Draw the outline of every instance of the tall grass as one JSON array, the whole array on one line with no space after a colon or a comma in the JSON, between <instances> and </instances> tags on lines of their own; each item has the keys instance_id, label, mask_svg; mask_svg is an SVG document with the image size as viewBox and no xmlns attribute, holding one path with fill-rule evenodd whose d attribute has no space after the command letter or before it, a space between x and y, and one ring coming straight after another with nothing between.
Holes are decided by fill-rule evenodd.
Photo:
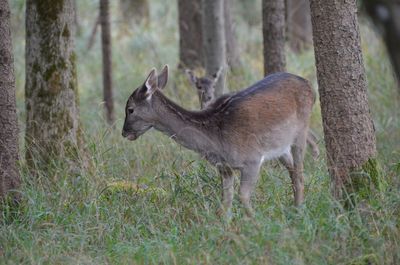
<instances>
[{"instance_id":1,"label":"tall grass","mask_svg":"<svg viewBox=\"0 0 400 265\"><path fill-rule=\"evenodd\" d=\"M29 174L22 159L21 163L22 185L21 192L24 203L17 213L5 210L0 218L0 264L324 264L400 264L400 162L400 146L399 97L389 61L383 44L368 21L362 21L363 52L368 79L370 102L376 129L382 176L389 184L385 191L373 193L369 201L362 201L353 210L345 210L331 197L322 139L320 145L322 156L314 162L307 153L305 169L306 179L305 204L299 208L292 207L292 194L289 177L284 169L274 162L268 163L263 168L253 201L256 212L254 220L245 217L239 203L235 198L233 220L227 225L216 213L220 206L220 181L215 170L195 154L186 150L159 133L149 132L133 143L122 139L119 132L123 122L125 101L134 88L140 85L151 67L160 67L167 62L172 68L172 76L166 92L171 98L188 108L197 108L196 95L183 75L176 70L178 53L177 16L176 6L160 0L153 0L151 4L151 18L149 23L130 27L123 26L118 16L117 1L112 1L113 51L116 110L117 118L116 130L109 129L103 117L101 78L101 58L99 42L88 52L86 45L96 14L98 1L78 1L79 7L80 31L76 41L80 100L80 115L90 161L80 172L71 172L62 161L53 160L50 168L34 177ZM261 26L248 27L238 18L238 30L242 58L245 68L241 77L227 75L231 91L243 88L262 77ZM21 128L21 147L23 147L24 119L24 40L23 19L24 1L12 1L14 44L17 84L17 102ZM288 51L288 71L307 77L316 86L314 58L311 50L298 55ZM116 192L103 196L107 185L114 180L129 180L152 187L162 188L166 193ZM317 105L313 113L312 128L322 136L320 112Z\"/></svg>"}]
</instances>

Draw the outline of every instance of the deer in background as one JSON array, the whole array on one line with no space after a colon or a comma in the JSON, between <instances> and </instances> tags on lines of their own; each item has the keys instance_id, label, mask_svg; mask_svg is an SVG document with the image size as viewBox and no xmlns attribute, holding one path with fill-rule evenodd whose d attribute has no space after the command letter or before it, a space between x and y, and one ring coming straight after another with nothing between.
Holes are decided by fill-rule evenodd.
<instances>
[{"instance_id":1,"label":"deer in background","mask_svg":"<svg viewBox=\"0 0 400 265\"><path fill-rule=\"evenodd\" d=\"M201 109L204 109L210 105L215 99L214 95L216 82L217 82L222 71L221 67L215 74L210 77L205 76L201 77L197 77L191 70L187 69L185 71L190 82L194 87L197 91ZM311 148L311 152L313 159L317 159L319 155L318 139L312 131L313 130L309 130L306 141L310 148Z\"/></svg>"},{"instance_id":2,"label":"deer in background","mask_svg":"<svg viewBox=\"0 0 400 265\"><path fill-rule=\"evenodd\" d=\"M214 95L215 90L215 86L218 80L223 69L219 67L219 70L215 74L210 77L196 77L192 71L188 69L185 70L186 73L191 84L196 88L200 104L201 109L204 109L213 102L215 98Z\"/></svg>"},{"instance_id":3,"label":"deer in background","mask_svg":"<svg viewBox=\"0 0 400 265\"><path fill-rule=\"evenodd\" d=\"M125 120L122 132L123 137L133 141L152 128L162 132L183 146L198 153L212 164L216 166L221 176L222 182L222 198L223 208L227 217L231 216L231 210L234 191L234 183L233 170L239 170L241 174L239 197L248 215L252 215L252 209L250 199L257 182L261 165L266 161L277 158L288 169L291 180L294 196L294 205L300 205L304 199L303 161L310 116L315 99L315 95L308 81L295 75L287 73L277 73L268 76L249 87L236 93L221 96L205 109L198 111L189 111L179 106L164 95L162 91L166 86L168 78L168 68L166 65L158 76L156 69L152 69L142 85L133 91L127 102L125 110Z\"/></svg>"}]
</instances>

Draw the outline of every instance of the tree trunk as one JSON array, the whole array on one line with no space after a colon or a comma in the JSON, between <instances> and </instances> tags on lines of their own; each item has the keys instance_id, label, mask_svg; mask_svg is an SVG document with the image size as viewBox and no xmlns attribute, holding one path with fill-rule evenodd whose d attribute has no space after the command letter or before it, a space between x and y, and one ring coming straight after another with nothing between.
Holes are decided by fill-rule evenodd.
<instances>
[{"instance_id":1,"label":"tree trunk","mask_svg":"<svg viewBox=\"0 0 400 265\"><path fill-rule=\"evenodd\" d=\"M215 93L216 97L224 93L225 85L226 59L226 49L224 23L224 5L223 0L203 0L203 5L202 9L203 13L202 18L203 39L206 74L212 76L218 72L221 67L223 70L215 87Z\"/></svg>"},{"instance_id":2,"label":"tree trunk","mask_svg":"<svg viewBox=\"0 0 400 265\"><path fill-rule=\"evenodd\" d=\"M309 0L286 0L286 13L287 29L288 37L291 49L296 52L299 52L308 47L312 46L312 30L310 10Z\"/></svg>"},{"instance_id":3,"label":"tree trunk","mask_svg":"<svg viewBox=\"0 0 400 265\"><path fill-rule=\"evenodd\" d=\"M202 47L203 43L202 24L202 0L195 0L191 1L187 0L178 0L180 40L180 59L179 68L194 69L198 67L205 67L205 60L203 56L203 51ZM233 69L241 67L241 63L239 55L239 51L237 41L237 37L235 32L234 23L232 19L232 0L223 0L224 4L224 25L226 49L226 59L229 66Z\"/></svg>"},{"instance_id":4,"label":"tree trunk","mask_svg":"<svg viewBox=\"0 0 400 265\"><path fill-rule=\"evenodd\" d=\"M139 22L145 21L145 22L149 19L150 15L149 5L147 0L120 0L120 9L125 23L129 23L133 21L136 23L141 23Z\"/></svg>"},{"instance_id":5,"label":"tree trunk","mask_svg":"<svg viewBox=\"0 0 400 265\"><path fill-rule=\"evenodd\" d=\"M92 30L88 41L87 48L89 50L93 47L97 35L97 31L100 24L100 14L99 14L96 19L92 28Z\"/></svg>"},{"instance_id":6,"label":"tree trunk","mask_svg":"<svg viewBox=\"0 0 400 265\"><path fill-rule=\"evenodd\" d=\"M107 123L110 125L113 125L115 121L114 110L113 98L112 75L112 65L111 42L110 24L109 13L109 0L100 0L100 15L101 31L102 47L103 69L103 95L105 104L106 116Z\"/></svg>"},{"instance_id":7,"label":"tree trunk","mask_svg":"<svg viewBox=\"0 0 400 265\"><path fill-rule=\"evenodd\" d=\"M239 53L239 48L237 42L237 36L235 32L234 22L232 19L232 0L223 0L224 2L224 24L225 30L226 52L226 56L227 62L231 69L234 70L241 67L241 63Z\"/></svg>"},{"instance_id":8,"label":"tree trunk","mask_svg":"<svg viewBox=\"0 0 400 265\"><path fill-rule=\"evenodd\" d=\"M204 64L203 52L202 47L203 43L202 32L202 0L178 0L179 29L180 39L180 52L179 56L180 56L179 68L188 69L194 69L198 67L202 67Z\"/></svg>"},{"instance_id":9,"label":"tree trunk","mask_svg":"<svg viewBox=\"0 0 400 265\"><path fill-rule=\"evenodd\" d=\"M267 75L276 72L280 72L285 71L286 66L285 57L285 9L284 0L263 0L262 4L263 24L263 34L264 56L264 74Z\"/></svg>"},{"instance_id":10,"label":"tree trunk","mask_svg":"<svg viewBox=\"0 0 400 265\"><path fill-rule=\"evenodd\" d=\"M324 132L329 172L332 178L334 195L338 198L342 198L344 194L344 188L351 187L357 190L358 183L366 179L365 174L352 174L371 164L376 153L374 126L370 114L367 93L367 86L360 44L359 28L358 28L356 0L343 1L339 0L324 1L310 0L316 64ZM370 175L371 179L375 182L377 176Z\"/></svg>"},{"instance_id":11,"label":"tree trunk","mask_svg":"<svg viewBox=\"0 0 400 265\"><path fill-rule=\"evenodd\" d=\"M0 0L0 85L0 201L1 201L8 196L10 191L18 188L20 184L20 176L17 166L17 162L19 157L18 152L18 125L16 109L15 86L15 79L14 72L11 35L10 24L10 11L8 3L8 0ZM17 201L19 196L15 193L10 196L12 200Z\"/></svg>"},{"instance_id":12,"label":"tree trunk","mask_svg":"<svg viewBox=\"0 0 400 265\"><path fill-rule=\"evenodd\" d=\"M46 163L48 159L58 155L66 158L72 158L76 150L79 131L78 112L78 96L74 44L75 30L73 0L28 0L26 10L26 104L27 122L26 133L27 161L29 165L33 166L33 158Z\"/></svg>"},{"instance_id":13,"label":"tree trunk","mask_svg":"<svg viewBox=\"0 0 400 265\"><path fill-rule=\"evenodd\" d=\"M376 25L378 25L384 38L387 49L392 63L393 69L396 75L398 83L398 87L400 90L400 2L396 0L366 0L362 2L364 4L369 15L373 20Z\"/></svg>"}]
</instances>

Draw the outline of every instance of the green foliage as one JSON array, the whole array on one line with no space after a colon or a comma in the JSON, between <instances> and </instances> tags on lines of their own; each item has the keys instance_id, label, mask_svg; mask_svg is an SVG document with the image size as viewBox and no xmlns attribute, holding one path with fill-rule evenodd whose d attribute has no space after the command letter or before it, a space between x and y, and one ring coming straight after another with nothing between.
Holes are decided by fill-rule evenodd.
<instances>
[{"instance_id":1,"label":"green foliage","mask_svg":"<svg viewBox=\"0 0 400 265\"><path fill-rule=\"evenodd\" d=\"M129 142L120 136L126 99L135 87L140 86L151 67L168 63L172 68L171 80L165 92L177 102L189 108L198 108L197 96L183 75L177 72L178 45L176 7L159 0L150 3L150 23L140 27L119 27L117 1L110 1L112 12L114 76L117 124L115 130L108 128L103 117L101 78L101 56L99 42L88 52L86 46L97 13L98 1L77 1L82 35L76 40L77 52L76 60L80 101L80 109L85 153L77 154L82 168L72 170L65 161L53 160L47 171L39 171L34 178L26 168L25 161L21 161L22 185L21 191L22 203L19 209L1 211L0 220L0 264L235 264L400 264L400 151L399 100L389 61L381 41L370 28L369 22L363 22L362 31L364 58L368 77L371 108L375 123L379 149L380 176L387 184L371 195L367 203L360 201L353 209L345 210L330 194L330 181L325 164L323 142L320 143L321 157L316 162L307 154L305 168L305 204L299 208L292 207L292 192L287 172L275 162L264 165L253 201L256 213L253 221L246 218L235 195L232 221L228 226L217 214L220 204L220 182L216 170L160 133L150 132L134 142ZM262 77L262 48L260 27L250 27L240 22L238 29L242 59L246 67L239 78L228 74L229 87L233 90L247 86ZM23 135L25 111L24 106L24 31L20 29L14 32L18 110ZM288 51L288 71L304 76L316 85L313 52L309 51L297 55ZM165 191L161 196L154 196L154 192L135 193L134 185L143 185ZM319 107L315 107L311 127L322 137ZM15 21L21 18L21 0L10 3L14 11L14 25L24 25ZM114 181L121 183L137 183L119 186L104 199L103 194Z\"/></svg>"}]
</instances>

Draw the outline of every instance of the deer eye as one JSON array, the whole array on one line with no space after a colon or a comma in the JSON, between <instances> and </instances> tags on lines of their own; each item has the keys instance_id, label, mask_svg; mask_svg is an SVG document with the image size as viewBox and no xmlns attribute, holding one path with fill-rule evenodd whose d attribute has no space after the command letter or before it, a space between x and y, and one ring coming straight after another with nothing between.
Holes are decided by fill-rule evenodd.
<instances>
[{"instance_id":1,"label":"deer eye","mask_svg":"<svg viewBox=\"0 0 400 265\"><path fill-rule=\"evenodd\" d=\"M132 114L134 111L134 109L132 108L128 108L128 114Z\"/></svg>"}]
</instances>

